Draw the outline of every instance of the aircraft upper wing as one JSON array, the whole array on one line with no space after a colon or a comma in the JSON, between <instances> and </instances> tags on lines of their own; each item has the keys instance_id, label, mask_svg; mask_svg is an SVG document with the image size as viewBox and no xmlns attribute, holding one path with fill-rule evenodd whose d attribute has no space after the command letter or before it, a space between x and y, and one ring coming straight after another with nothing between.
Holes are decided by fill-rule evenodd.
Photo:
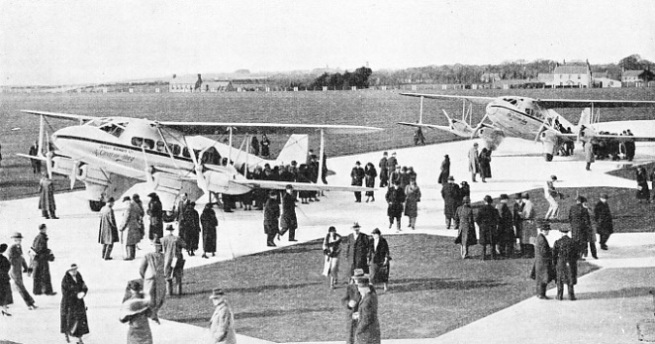
<instances>
[{"instance_id":1,"label":"aircraft upper wing","mask_svg":"<svg viewBox=\"0 0 655 344\"><path fill-rule=\"evenodd\" d=\"M364 134L377 132L384 130L381 128L364 126L344 125L303 124L260 123L232 123L210 122L182 122L162 121L157 123L162 126L180 131L188 135L208 135L223 134L227 132L229 128L233 128L234 134L255 133L265 133L269 134L274 133L282 134L293 133L300 134L305 133L307 134L316 132L320 130L324 130L326 134Z\"/></svg>"},{"instance_id":2,"label":"aircraft upper wing","mask_svg":"<svg viewBox=\"0 0 655 344\"><path fill-rule=\"evenodd\" d=\"M467 100L473 103L482 104L487 104L497 98L493 97L471 96L446 95L435 94L413 93L399 93L404 96L419 97L424 97L429 99L450 100Z\"/></svg>"},{"instance_id":3,"label":"aircraft upper wing","mask_svg":"<svg viewBox=\"0 0 655 344\"><path fill-rule=\"evenodd\" d=\"M49 117L64 119L79 121L81 120L84 121L91 120L98 117L81 115L69 114L50 112L30 110L21 110L21 112L22 112L35 115L41 115Z\"/></svg>"},{"instance_id":4,"label":"aircraft upper wing","mask_svg":"<svg viewBox=\"0 0 655 344\"><path fill-rule=\"evenodd\" d=\"M541 106L547 108L584 108L588 107L601 108L636 107L655 107L655 101L640 101L618 100L595 100L573 99L537 99L536 102Z\"/></svg>"}]
</instances>

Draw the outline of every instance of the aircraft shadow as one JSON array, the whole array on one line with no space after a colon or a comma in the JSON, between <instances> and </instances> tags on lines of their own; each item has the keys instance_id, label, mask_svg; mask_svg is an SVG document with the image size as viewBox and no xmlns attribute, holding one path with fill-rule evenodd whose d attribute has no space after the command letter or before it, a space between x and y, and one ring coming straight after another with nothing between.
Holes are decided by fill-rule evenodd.
<instances>
[{"instance_id":1,"label":"aircraft shadow","mask_svg":"<svg viewBox=\"0 0 655 344\"><path fill-rule=\"evenodd\" d=\"M418 278L414 279L400 279L396 280L390 279L390 290L394 293L412 292L429 290L450 289L456 289L460 290L498 287L508 284L497 280L472 280L464 281L459 279L445 278Z\"/></svg>"},{"instance_id":2,"label":"aircraft shadow","mask_svg":"<svg viewBox=\"0 0 655 344\"><path fill-rule=\"evenodd\" d=\"M650 291L654 289L651 287L629 287L616 290L612 290L599 292L579 293L576 293L576 298L579 300L604 299L627 298L639 297L650 296ZM564 293L566 295L566 289Z\"/></svg>"},{"instance_id":3,"label":"aircraft shadow","mask_svg":"<svg viewBox=\"0 0 655 344\"><path fill-rule=\"evenodd\" d=\"M284 290L295 289L325 284L324 282L314 282L310 283L302 283L283 285L264 285L252 287L240 288L225 288L223 289L226 294L235 293L258 293L275 290ZM205 290L201 290L189 292L184 293L183 297L198 295L207 295L211 294L212 290L210 288Z\"/></svg>"}]
</instances>

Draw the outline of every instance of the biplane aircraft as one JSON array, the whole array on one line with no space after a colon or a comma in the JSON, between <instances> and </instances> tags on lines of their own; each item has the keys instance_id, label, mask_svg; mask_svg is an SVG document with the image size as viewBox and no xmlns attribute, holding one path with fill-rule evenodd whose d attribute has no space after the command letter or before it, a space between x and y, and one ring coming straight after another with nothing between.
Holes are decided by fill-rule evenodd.
<instances>
[{"instance_id":1,"label":"biplane aircraft","mask_svg":"<svg viewBox=\"0 0 655 344\"><path fill-rule=\"evenodd\" d=\"M284 189L289 183L297 190L365 191L372 188L263 180L246 179L247 173L239 173L238 169L246 171L268 163L274 164L289 163L293 160L305 162L308 152L308 133L320 132L320 156L324 156L324 134L356 134L376 132L383 129L372 127L341 125L194 122L162 121L125 117L99 117L27 110L22 111L26 113L40 116L40 130L37 156L17 154L24 157L45 161L48 173L64 174L70 178L72 188L76 180L84 183L91 210L97 211L109 197L118 198L135 184L146 182L151 190L158 193L164 210L172 210L178 196L186 192L191 199L197 199L204 193L244 194L256 188L271 189ZM292 134L276 160L269 161L248 153L248 149L233 156L232 139L235 132L246 135L244 142L250 142L247 135L261 132L283 134ZM80 124L63 128L53 133L50 138L44 134L45 117L76 121ZM199 135L214 135L219 133L229 133L229 146ZM319 173L323 173L322 159L319 159Z\"/></svg>"},{"instance_id":2,"label":"biplane aircraft","mask_svg":"<svg viewBox=\"0 0 655 344\"><path fill-rule=\"evenodd\" d=\"M633 107L655 107L655 101L556 99L536 99L519 96L486 97L413 93L400 93L404 96L420 97L419 119L418 123L398 122L401 125L442 130L464 138L481 137L488 148L494 150L502 141L504 137L509 136L542 142L544 156L547 161L551 161L557 150L564 142L580 140L586 142L615 141L655 141L655 134L649 133L633 136L626 136L603 134L595 127L600 117L598 110L602 108ZM443 112L448 121L448 126L423 123L423 102L425 98L448 101L461 100L463 104L462 120L452 118L444 109ZM583 110L577 125L571 123L555 111L554 108L582 108ZM481 121L474 128L470 123L473 104L486 105L485 113Z\"/></svg>"}]
</instances>

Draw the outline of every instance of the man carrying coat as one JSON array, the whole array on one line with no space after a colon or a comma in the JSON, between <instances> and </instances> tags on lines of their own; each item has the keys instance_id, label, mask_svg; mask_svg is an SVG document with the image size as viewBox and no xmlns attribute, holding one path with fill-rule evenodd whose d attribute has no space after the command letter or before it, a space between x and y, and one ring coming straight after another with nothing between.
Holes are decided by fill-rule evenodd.
<instances>
[{"instance_id":1,"label":"man carrying coat","mask_svg":"<svg viewBox=\"0 0 655 344\"><path fill-rule=\"evenodd\" d=\"M105 260L111 260L111 254L114 243L119 241L119 236L114 213L113 209L114 199L112 196L107 202L100 212L99 241L103 246L102 257Z\"/></svg>"},{"instance_id":2,"label":"man carrying coat","mask_svg":"<svg viewBox=\"0 0 655 344\"><path fill-rule=\"evenodd\" d=\"M595 205L594 210L594 219L596 224L597 232L600 236L600 248L604 250L608 250L607 242L610 236L613 232L613 225L611 212L609 206L607 202L608 197L607 194L601 194L599 202Z\"/></svg>"},{"instance_id":3,"label":"man carrying coat","mask_svg":"<svg viewBox=\"0 0 655 344\"><path fill-rule=\"evenodd\" d=\"M535 280L536 284L536 288L537 298L542 299L549 299L546 295L547 284L555 278L555 275L552 262L552 252L546 237L550 230L550 226L548 222L544 221L538 221L537 226L539 233L536 240L535 251L535 259L531 274L531 278Z\"/></svg>"},{"instance_id":4,"label":"man carrying coat","mask_svg":"<svg viewBox=\"0 0 655 344\"><path fill-rule=\"evenodd\" d=\"M11 266L9 273L10 278L13 280L15 285L24 301L30 310L36 309L35 302L34 300L25 287L23 281L23 272L29 272L30 271L23 255L21 243L23 238L22 234L18 232L14 232L11 236L15 243L9 247L9 252L8 256Z\"/></svg>"}]
</instances>

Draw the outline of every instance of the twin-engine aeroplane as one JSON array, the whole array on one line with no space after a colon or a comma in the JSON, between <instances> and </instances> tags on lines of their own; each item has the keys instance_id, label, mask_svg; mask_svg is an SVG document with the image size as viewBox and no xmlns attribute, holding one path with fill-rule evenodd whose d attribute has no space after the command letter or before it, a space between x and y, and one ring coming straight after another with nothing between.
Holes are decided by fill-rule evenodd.
<instances>
[{"instance_id":1,"label":"twin-engine aeroplane","mask_svg":"<svg viewBox=\"0 0 655 344\"><path fill-rule=\"evenodd\" d=\"M268 163L272 165L289 164L293 159L303 164L308 157L308 133L320 132L320 157L324 154L324 134L359 134L380 131L380 128L344 125L281 124L259 123L231 123L156 121L125 117L99 117L26 110L22 112L41 116L38 156L18 155L46 162L48 174L56 173L68 176L71 181L71 189L76 180L83 181L91 209L97 211L103 202L112 197L117 198L137 183L146 182L160 197L164 210L172 210L178 195L187 193L190 199L196 199L204 193L244 194L256 188L273 189L284 189L289 183L297 190L365 191L372 188L247 179L245 175L238 172L237 168L248 171ZM247 149L232 157L232 138L235 131L241 134L251 134L259 132L283 134L293 133L275 161L265 160L249 153ZM56 150L44 149L51 146L44 134L45 117L79 121L79 125L66 127L53 133L50 140ZM198 135L229 133L229 145L223 144ZM319 159L319 173L323 173L322 159ZM243 142L250 142L248 135Z\"/></svg>"},{"instance_id":2,"label":"twin-engine aeroplane","mask_svg":"<svg viewBox=\"0 0 655 344\"><path fill-rule=\"evenodd\" d=\"M493 150L501 143L503 138L507 136L517 137L529 140L538 140L542 142L545 159L551 161L556 151L564 142L569 141L581 140L586 142L615 141L655 141L655 136L651 135L623 136L616 135L600 134L593 119L599 117L593 109L624 107L655 107L655 101L592 100L552 99L536 99L518 96L487 97L410 93L401 93L403 96L420 97L420 115L418 123L398 122L402 125L443 130L464 138L473 138L477 136L482 138L488 148ZM442 100L463 100L463 112L462 120L452 118L443 110L444 114L448 120L449 126L426 124L422 123L423 111L423 102L424 98ZM579 123L574 126L552 108L583 108ZM486 111L480 123L474 127L469 124L472 110L472 106L466 107L466 102L486 105ZM491 122L486 124L487 119Z\"/></svg>"}]
</instances>

